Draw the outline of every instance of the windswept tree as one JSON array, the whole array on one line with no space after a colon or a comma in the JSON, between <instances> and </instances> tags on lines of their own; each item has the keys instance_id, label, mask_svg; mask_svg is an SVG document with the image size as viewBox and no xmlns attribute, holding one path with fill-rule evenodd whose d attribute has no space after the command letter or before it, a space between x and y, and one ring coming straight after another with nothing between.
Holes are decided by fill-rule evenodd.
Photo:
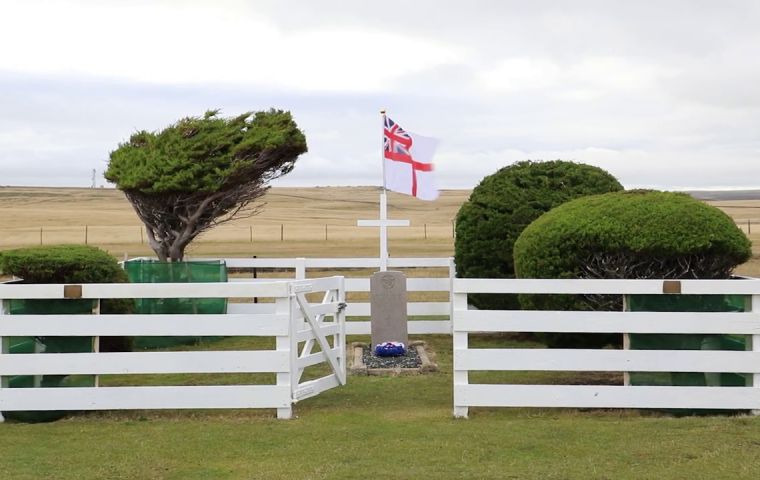
<instances>
[{"instance_id":1,"label":"windswept tree","mask_svg":"<svg viewBox=\"0 0 760 480\"><path fill-rule=\"evenodd\" d=\"M307 150L305 137L287 111L274 110L250 112L231 118L220 118L217 110L207 111L204 116L184 118L158 132L138 131L112 152L105 177L123 191L146 227L149 243L161 261L182 261L187 246L201 233L234 218L250 217L258 212L252 202L264 194L270 181L290 172L299 156Z\"/></svg>"}]
</instances>

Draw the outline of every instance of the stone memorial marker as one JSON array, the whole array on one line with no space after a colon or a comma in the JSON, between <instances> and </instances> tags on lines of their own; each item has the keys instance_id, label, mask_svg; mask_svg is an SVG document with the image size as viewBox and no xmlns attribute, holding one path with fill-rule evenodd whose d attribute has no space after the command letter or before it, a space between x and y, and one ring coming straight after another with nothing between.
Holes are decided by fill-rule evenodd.
<instances>
[{"instance_id":1,"label":"stone memorial marker","mask_svg":"<svg viewBox=\"0 0 760 480\"><path fill-rule=\"evenodd\" d=\"M378 344L391 341L402 342L408 347L407 303L406 276L400 271L381 271L373 274L370 281L371 329L371 336L372 348Z\"/></svg>"}]
</instances>

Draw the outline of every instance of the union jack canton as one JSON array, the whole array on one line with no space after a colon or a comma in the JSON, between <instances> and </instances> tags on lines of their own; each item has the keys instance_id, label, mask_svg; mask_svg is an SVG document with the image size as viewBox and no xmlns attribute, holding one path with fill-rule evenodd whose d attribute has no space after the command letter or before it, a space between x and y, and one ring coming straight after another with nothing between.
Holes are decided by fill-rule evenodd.
<instances>
[{"instance_id":1,"label":"union jack canton","mask_svg":"<svg viewBox=\"0 0 760 480\"><path fill-rule=\"evenodd\" d=\"M384 135L384 157L391 160L410 162L412 161L410 150L412 146L413 141L412 137L397 124L390 119L389 117L385 116Z\"/></svg>"}]
</instances>

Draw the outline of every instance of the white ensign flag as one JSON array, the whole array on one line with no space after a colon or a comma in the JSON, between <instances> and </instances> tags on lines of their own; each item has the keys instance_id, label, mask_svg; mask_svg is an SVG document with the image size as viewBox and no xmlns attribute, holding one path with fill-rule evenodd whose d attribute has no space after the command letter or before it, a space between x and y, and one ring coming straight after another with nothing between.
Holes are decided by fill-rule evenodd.
<instances>
[{"instance_id":1,"label":"white ensign flag","mask_svg":"<svg viewBox=\"0 0 760 480\"><path fill-rule=\"evenodd\" d=\"M386 189L413 196L422 200L435 200L439 193L434 179L432 159L438 143L437 139L421 136L402 129L388 117L384 115L384 184Z\"/></svg>"}]
</instances>

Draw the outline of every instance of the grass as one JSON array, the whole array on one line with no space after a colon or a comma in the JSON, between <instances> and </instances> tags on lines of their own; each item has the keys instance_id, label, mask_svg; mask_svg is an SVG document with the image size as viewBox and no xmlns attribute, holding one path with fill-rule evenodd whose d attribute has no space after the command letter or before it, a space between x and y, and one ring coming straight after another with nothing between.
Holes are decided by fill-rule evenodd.
<instances>
[{"instance_id":1,"label":"grass","mask_svg":"<svg viewBox=\"0 0 760 480\"><path fill-rule=\"evenodd\" d=\"M0 424L0 478L19 479L54 478L261 479L352 479L361 477L426 478L600 478L755 478L760 472L760 417L672 417L662 413L625 410L507 409L472 409L469 420L452 419L451 340L446 336L428 336L442 371L416 377L349 377L349 384L296 404L296 420L278 421L271 410L94 412L78 414L52 424ZM548 379L540 372L517 374L507 381L545 383ZM496 337L473 339L473 346L516 345ZM244 347L247 340L229 339L211 348ZM133 383L134 379L116 376L103 383L112 385ZM198 377L177 379L177 383L206 383ZM258 348L267 345L247 343Z\"/></svg>"},{"instance_id":2,"label":"grass","mask_svg":"<svg viewBox=\"0 0 760 480\"><path fill-rule=\"evenodd\" d=\"M4 433L3 443L14 443L12 457L4 455L0 472L6 478L155 478L176 479L255 478L350 479L390 475L394 478L695 478L752 478L756 475L760 442L755 422L748 419L683 419L631 418L623 414L572 415L561 412L502 415L489 412L467 421L451 420L435 410L389 408L375 403L362 403L339 412L312 409L310 416L286 422L241 416L192 418L175 421L151 418L119 419L100 418L97 422L67 421L34 435L29 433L46 427L24 425ZM398 381L394 386L412 388L411 381ZM387 385L374 381L377 390ZM329 393L322 400L336 400ZM351 396L348 386L343 396Z\"/></svg>"}]
</instances>

